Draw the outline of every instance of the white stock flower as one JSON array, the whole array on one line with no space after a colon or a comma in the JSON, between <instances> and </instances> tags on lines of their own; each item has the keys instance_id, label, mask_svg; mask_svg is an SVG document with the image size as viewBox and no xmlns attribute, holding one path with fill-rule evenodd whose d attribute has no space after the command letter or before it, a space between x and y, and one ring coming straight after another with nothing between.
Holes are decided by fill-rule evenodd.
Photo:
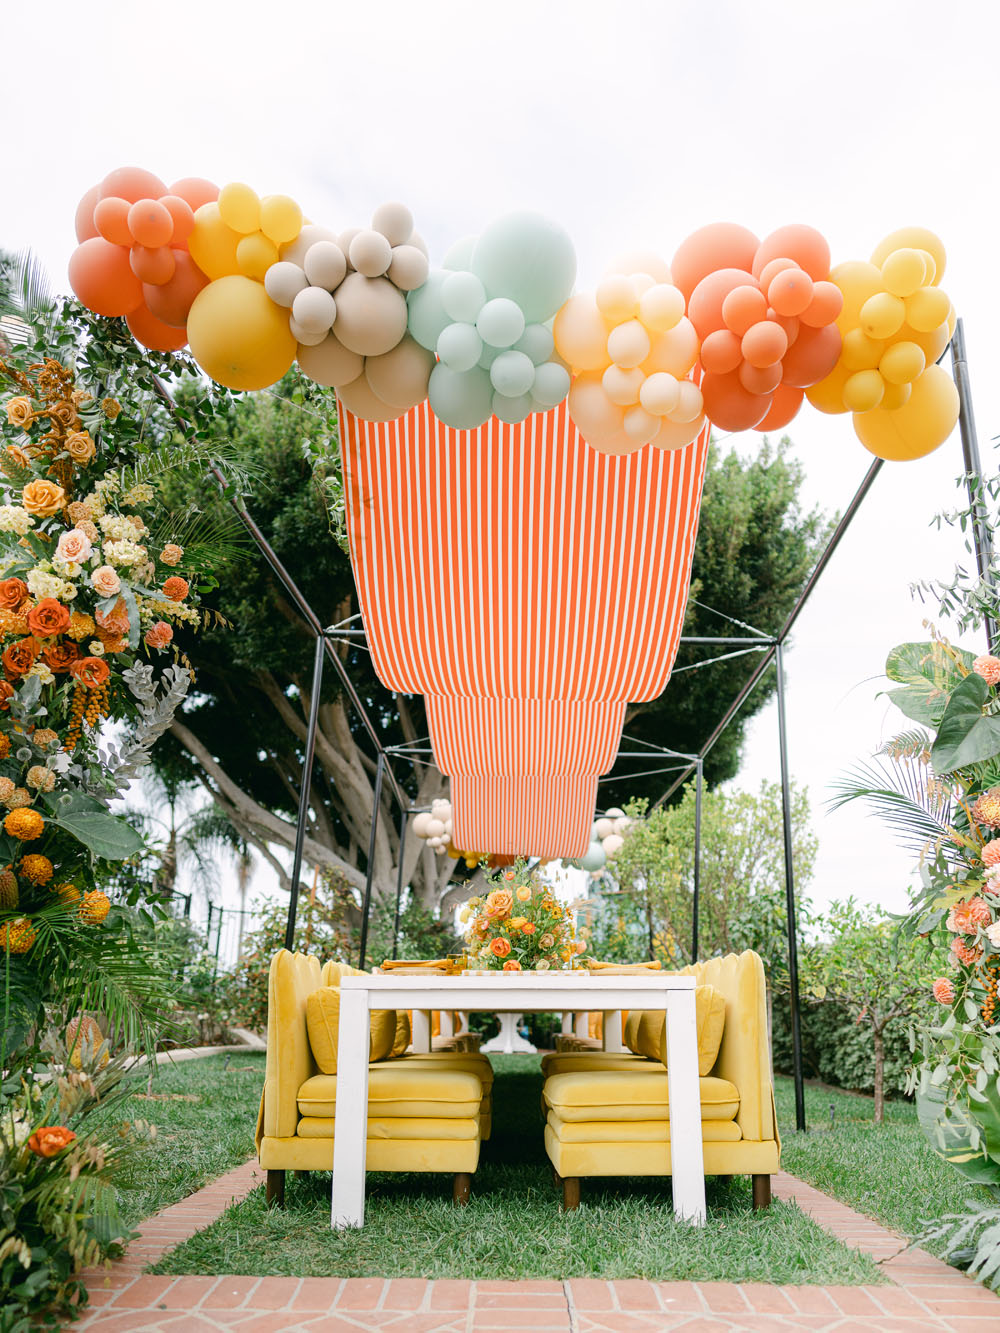
<instances>
[{"instance_id":1,"label":"white stock flower","mask_svg":"<svg viewBox=\"0 0 1000 1333\"><path fill-rule=\"evenodd\" d=\"M12 505L2 505L0 509L0 532L11 532L23 537L27 534L34 525L34 518L24 509L20 506Z\"/></svg>"}]
</instances>

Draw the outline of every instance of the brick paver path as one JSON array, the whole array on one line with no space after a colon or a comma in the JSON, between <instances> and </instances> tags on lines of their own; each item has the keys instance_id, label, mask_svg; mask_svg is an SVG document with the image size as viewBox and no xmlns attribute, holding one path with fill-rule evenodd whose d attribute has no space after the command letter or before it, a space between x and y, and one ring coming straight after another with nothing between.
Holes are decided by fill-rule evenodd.
<instances>
[{"instance_id":1,"label":"brick paver path","mask_svg":"<svg viewBox=\"0 0 1000 1333\"><path fill-rule=\"evenodd\" d=\"M773 1179L777 1196L794 1200L825 1229L881 1261L891 1286L837 1287L586 1279L511 1282L450 1280L171 1276L144 1275L142 1269L221 1214L233 1199L244 1197L260 1180L256 1164L250 1163L226 1174L211 1185L149 1219L122 1261L87 1276L92 1306L77 1328L92 1333L209 1333L237 1328L243 1333L354 1333L358 1330L393 1329L403 1333L500 1333L519 1329L549 1333L652 1333L683 1328L688 1333L736 1333L743 1330L830 1330L839 1333L999 1333L1000 1299L922 1250L904 1250L903 1238L784 1172Z\"/></svg>"}]
</instances>

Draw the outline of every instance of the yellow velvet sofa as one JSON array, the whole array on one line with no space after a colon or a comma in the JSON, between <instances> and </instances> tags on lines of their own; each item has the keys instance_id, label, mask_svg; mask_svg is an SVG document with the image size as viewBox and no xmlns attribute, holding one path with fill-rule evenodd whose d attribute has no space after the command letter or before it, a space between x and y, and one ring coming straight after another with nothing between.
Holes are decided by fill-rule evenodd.
<instances>
[{"instance_id":1,"label":"yellow velvet sofa","mask_svg":"<svg viewBox=\"0 0 1000 1333\"><path fill-rule=\"evenodd\" d=\"M447 1052L436 1054L403 1055L371 1063L369 1070L367 1170L452 1173L455 1202L466 1202L482 1139L490 1135L492 1068L487 1058L475 1053ZM337 1074L321 1072L310 1044L306 1013L310 995L326 986L336 986L346 967L282 949L272 959L269 975L266 1068L256 1134L259 1163L266 1172L267 1203L283 1203L285 1171L332 1170L335 1128Z\"/></svg>"},{"instance_id":2,"label":"yellow velvet sofa","mask_svg":"<svg viewBox=\"0 0 1000 1333\"><path fill-rule=\"evenodd\" d=\"M661 1061L640 1055L579 1051L553 1054L544 1059L545 1148L563 1187L565 1209L578 1205L580 1178L590 1176L671 1175L671 1147L667 1072ZM780 1168L780 1141L775 1117L767 1032L765 979L761 958L750 950L686 967L682 972L696 975L699 985L710 985L725 998L725 1020L718 1052L710 1066L701 1061L700 1086L705 1173L709 1175L751 1174L755 1208L766 1207L770 1200L770 1175ZM640 1020L632 1015L629 1027Z\"/></svg>"}]
</instances>

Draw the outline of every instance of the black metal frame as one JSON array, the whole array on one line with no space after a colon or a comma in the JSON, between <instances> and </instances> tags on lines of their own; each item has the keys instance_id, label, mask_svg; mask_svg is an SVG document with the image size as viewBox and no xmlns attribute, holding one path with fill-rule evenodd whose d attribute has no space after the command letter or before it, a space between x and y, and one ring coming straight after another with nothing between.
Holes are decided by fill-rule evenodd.
<instances>
[{"instance_id":1,"label":"black metal frame","mask_svg":"<svg viewBox=\"0 0 1000 1333\"><path fill-rule=\"evenodd\" d=\"M752 636L682 636L681 643L717 646L741 646L760 649L764 656L696 755L681 755L655 747L646 752L672 754L691 761L656 804L663 804L693 773L696 777L695 853L693 897L692 957L697 959L698 947L702 793L704 760L773 662L777 673L778 740L781 779L794 1077L797 1130L806 1129L802 1060L790 788L783 651L791 630L881 469L882 459L873 461L776 637L754 630ZM408 746L384 747L333 643L337 639L364 639L365 629L325 628L247 510L242 497L230 495L230 504L316 639L312 692L300 795L285 945L292 948L310 793L324 656L330 660L377 753L374 804L362 917L359 967L365 965L375 846L383 778L387 778L400 808L399 867L395 907L393 958L396 954L403 880L402 865L409 816L414 813L390 766L388 755L409 750ZM959 420L967 489L973 514L973 538L979 576L985 580L992 574L993 549L982 506L982 470L969 379L962 319L958 320L949 346L952 371L959 397ZM161 381L154 377L156 391L185 430L191 426ZM223 492L228 484L224 472L213 462L210 471ZM993 650L998 628L988 619L985 626L988 647ZM629 757L633 752L620 751L618 757Z\"/></svg>"}]
</instances>

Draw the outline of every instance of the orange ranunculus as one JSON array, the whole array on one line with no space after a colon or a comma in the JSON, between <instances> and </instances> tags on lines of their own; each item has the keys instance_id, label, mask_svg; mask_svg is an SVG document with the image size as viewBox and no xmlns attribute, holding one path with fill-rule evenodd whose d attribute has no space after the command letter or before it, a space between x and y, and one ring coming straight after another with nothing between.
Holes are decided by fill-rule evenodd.
<instances>
[{"instance_id":1,"label":"orange ranunculus","mask_svg":"<svg viewBox=\"0 0 1000 1333\"><path fill-rule=\"evenodd\" d=\"M15 691L8 681L0 679L0 711L4 712L9 711L10 702L14 695Z\"/></svg>"},{"instance_id":2,"label":"orange ranunculus","mask_svg":"<svg viewBox=\"0 0 1000 1333\"><path fill-rule=\"evenodd\" d=\"M29 629L33 635L39 638L51 637L62 633L69 627L70 613L67 607L54 598L49 597L41 599L28 613L27 619Z\"/></svg>"},{"instance_id":3,"label":"orange ranunculus","mask_svg":"<svg viewBox=\"0 0 1000 1333\"><path fill-rule=\"evenodd\" d=\"M179 576L171 576L164 581L163 588L163 593L169 599L175 601L182 601L187 597L189 590L189 583L184 579Z\"/></svg>"},{"instance_id":4,"label":"orange ranunculus","mask_svg":"<svg viewBox=\"0 0 1000 1333\"><path fill-rule=\"evenodd\" d=\"M27 586L20 578L12 577L0 580L0 609L11 611L16 611L28 594Z\"/></svg>"},{"instance_id":5,"label":"orange ranunculus","mask_svg":"<svg viewBox=\"0 0 1000 1333\"><path fill-rule=\"evenodd\" d=\"M508 959L503 965L503 971L518 971L522 970L520 962L514 959Z\"/></svg>"},{"instance_id":6,"label":"orange ranunculus","mask_svg":"<svg viewBox=\"0 0 1000 1333\"><path fill-rule=\"evenodd\" d=\"M25 674L33 665L38 654L39 646L37 640L32 637L26 637L11 644L3 651L2 661L5 672L10 679L17 679Z\"/></svg>"},{"instance_id":7,"label":"orange ranunculus","mask_svg":"<svg viewBox=\"0 0 1000 1333\"><path fill-rule=\"evenodd\" d=\"M42 517L50 516L58 512L65 505L66 497L64 488L46 479L37 479L28 483L22 490L22 504L28 513Z\"/></svg>"},{"instance_id":8,"label":"orange ranunculus","mask_svg":"<svg viewBox=\"0 0 1000 1333\"><path fill-rule=\"evenodd\" d=\"M110 673L107 663L101 658L89 656L78 660L70 666L70 673L79 683L89 689L98 688L106 682Z\"/></svg>"},{"instance_id":9,"label":"orange ranunculus","mask_svg":"<svg viewBox=\"0 0 1000 1333\"><path fill-rule=\"evenodd\" d=\"M530 935L534 933L536 929L535 923L527 922L521 927L522 933Z\"/></svg>"},{"instance_id":10,"label":"orange ranunculus","mask_svg":"<svg viewBox=\"0 0 1000 1333\"><path fill-rule=\"evenodd\" d=\"M526 902L530 901L532 894L530 886L522 885L516 889L516 896L519 902Z\"/></svg>"},{"instance_id":11,"label":"orange ranunculus","mask_svg":"<svg viewBox=\"0 0 1000 1333\"><path fill-rule=\"evenodd\" d=\"M509 869L504 871L504 879L508 881L512 881L515 877L515 871Z\"/></svg>"},{"instance_id":12,"label":"orange ranunculus","mask_svg":"<svg viewBox=\"0 0 1000 1333\"><path fill-rule=\"evenodd\" d=\"M64 640L48 647L43 650L42 655L44 661L55 674L63 674L69 671L72 665L79 657L79 649L75 643Z\"/></svg>"},{"instance_id":13,"label":"orange ranunculus","mask_svg":"<svg viewBox=\"0 0 1000 1333\"><path fill-rule=\"evenodd\" d=\"M28 1146L32 1152L41 1157L48 1158L54 1157L76 1139L75 1133L64 1126L45 1126L36 1130L28 1139Z\"/></svg>"},{"instance_id":14,"label":"orange ranunculus","mask_svg":"<svg viewBox=\"0 0 1000 1333\"><path fill-rule=\"evenodd\" d=\"M99 608L95 613L96 624L114 634L127 633L129 628L129 619L127 607L124 598L120 597L108 612L102 612Z\"/></svg>"},{"instance_id":15,"label":"orange ranunculus","mask_svg":"<svg viewBox=\"0 0 1000 1333\"><path fill-rule=\"evenodd\" d=\"M505 958L511 953L511 943L505 938L497 936L490 943L490 949L496 958Z\"/></svg>"}]
</instances>

